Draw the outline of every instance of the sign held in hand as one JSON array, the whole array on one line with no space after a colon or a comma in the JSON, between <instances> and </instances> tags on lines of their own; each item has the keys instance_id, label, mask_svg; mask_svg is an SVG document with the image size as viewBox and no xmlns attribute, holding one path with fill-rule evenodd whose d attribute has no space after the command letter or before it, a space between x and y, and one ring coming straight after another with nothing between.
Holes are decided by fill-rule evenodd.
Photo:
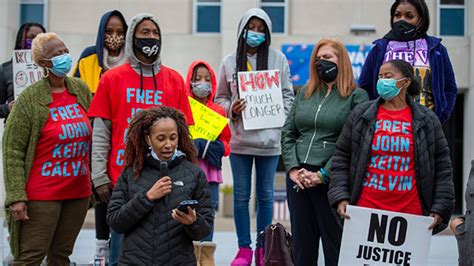
<instances>
[{"instance_id":1,"label":"sign held in hand","mask_svg":"<svg viewBox=\"0 0 474 266\"><path fill-rule=\"evenodd\" d=\"M12 57L13 77L14 91L15 100L23 90L30 85L42 79L42 69L33 62L31 50L14 50Z\"/></svg>"},{"instance_id":2,"label":"sign held in hand","mask_svg":"<svg viewBox=\"0 0 474 266\"><path fill-rule=\"evenodd\" d=\"M268 70L264 71L238 72L238 84L239 96L241 99L245 99L247 106L242 113L243 124L245 130L251 130L273 128L277 128L282 127L285 121L285 116L281 86L281 79L279 70Z\"/></svg>"},{"instance_id":3,"label":"sign held in hand","mask_svg":"<svg viewBox=\"0 0 474 266\"><path fill-rule=\"evenodd\" d=\"M214 111L191 97L188 97L193 116L194 125L189 126L190 133L193 139L197 139L200 138L212 141L218 140L217 139L228 122L227 118Z\"/></svg>"},{"instance_id":4,"label":"sign held in hand","mask_svg":"<svg viewBox=\"0 0 474 266\"><path fill-rule=\"evenodd\" d=\"M344 221L344 227L339 259L339 265L427 265L432 231L427 229L434 219L431 217L421 216L359 207L348 205L347 212L352 218Z\"/></svg>"}]
</instances>

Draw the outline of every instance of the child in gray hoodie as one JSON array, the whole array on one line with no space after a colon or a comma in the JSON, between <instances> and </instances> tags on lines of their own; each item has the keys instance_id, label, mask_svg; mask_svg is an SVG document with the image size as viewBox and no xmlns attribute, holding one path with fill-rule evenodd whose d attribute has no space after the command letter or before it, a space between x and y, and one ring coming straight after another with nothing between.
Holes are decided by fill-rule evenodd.
<instances>
[{"instance_id":1,"label":"child in gray hoodie","mask_svg":"<svg viewBox=\"0 0 474 266\"><path fill-rule=\"evenodd\" d=\"M244 130L242 116L247 104L244 99L239 99L237 83L237 72L244 71L279 70L281 79L281 86L285 116L289 112L294 98L294 94L287 59L280 51L270 48L271 39L272 23L268 15L262 9L254 8L246 11L239 23L237 35L238 39L237 50L223 59L218 73L218 86L214 101L225 109L230 125L232 136L230 143L231 150L230 159L233 176L234 188L234 220L237 233L239 250L231 265L250 265L252 261L252 254L250 232L249 202L251 190L251 180L253 164L255 160L257 188L257 232L261 231L272 222L273 204L274 177L281 152L280 142L281 128L270 128L254 130Z\"/></svg>"}]
</instances>

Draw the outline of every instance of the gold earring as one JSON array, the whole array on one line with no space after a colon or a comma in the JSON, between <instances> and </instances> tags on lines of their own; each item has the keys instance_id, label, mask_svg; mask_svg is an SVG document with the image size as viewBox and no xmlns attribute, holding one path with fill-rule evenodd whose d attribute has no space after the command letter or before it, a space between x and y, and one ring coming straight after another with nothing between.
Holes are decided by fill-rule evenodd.
<instances>
[{"instance_id":1,"label":"gold earring","mask_svg":"<svg viewBox=\"0 0 474 266\"><path fill-rule=\"evenodd\" d=\"M49 69L48 68L44 68L45 72L44 70L42 74L43 78L48 78L49 76ZM45 74L46 72L46 76Z\"/></svg>"}]
</instances>

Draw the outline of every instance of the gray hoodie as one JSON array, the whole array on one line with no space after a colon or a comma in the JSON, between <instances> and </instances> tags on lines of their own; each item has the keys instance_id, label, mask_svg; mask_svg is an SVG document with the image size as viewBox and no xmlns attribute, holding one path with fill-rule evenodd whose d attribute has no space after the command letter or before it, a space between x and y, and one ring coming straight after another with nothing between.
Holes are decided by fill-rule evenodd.
<instances>
[{"instance_id":1,"label":"gray hoodie","mask_svg":"<svg viewBox=\"0 0 474 266\"><path fill-rule=\"evenodd\" d=\"M157 19L153 15L146 13L140 13L133 17L130 21L126 36L125 48L125 52L129 62L132 68L140 75L140 63L143 71L143 76L149 77L153 76L152 67L155 75L159 72L161 65L161 56L159 55L153 64L145 64L137 59L133 51L134 40L134 36L135 30L138 24L140 24L143 20L148 19L154 22L158 27L160 38L162 44L162 40L161 31Z\"/></svg>"},{"instance_id":2,"label":"gray hoodie","mask_svg":"<svg viewBox=\"0 0 474 266\"><path fill-rule=\"evenodd\" d=\"M96 117L93 124L92 148L91 159L91 178L95 187L111 183L107 170L109 154L111 146L111 135L112 125L111 121ZM153 64L145 64L138 60L133 51L133 40L135 29L143 20L148 19L152 20L157 25L159 30L159 24L152 14L140 13L133 17L130 23L127 32L125 46L125 52L129 63L136 73L140 74L140 64L143 76L151 77L159 72L161 65L161 57L159 56Z\"/></svg>"},{"instance_id":3,"label":"gray hoodie","mask_svg":"<svg viewBox=\"0 0 474 266\"><path fill-rule=\"evenodd\" d=\"M232 133L232 137L230 143L232 153L239 154L268 156L281 155L280 139L281 133L281 128L264 129L256 130L244 130L241 116L234 116L232 112L232 107L234 103L238 98L238 90L236 80L233 79L236 73L236 53L234 52L224 58L219 69L218 80L218 86L214 101L225 109L227 115L230 119L230 128ZM269 47L268 62L268 70L278 69L280 72L285 115L288 115L294 98L293 88L290 76L289 66L286 57L279 51ZM239 23L237 37L239 38L243 32L247 24L252 17L257 17L263 20L266 24L270 33L272 28L271 20L263 10L258 8L254 8L249 10L244 14ZM257 69L257 54L251 56L247 55L247 59L253 69Z\"/></svg>"}]
</instances>

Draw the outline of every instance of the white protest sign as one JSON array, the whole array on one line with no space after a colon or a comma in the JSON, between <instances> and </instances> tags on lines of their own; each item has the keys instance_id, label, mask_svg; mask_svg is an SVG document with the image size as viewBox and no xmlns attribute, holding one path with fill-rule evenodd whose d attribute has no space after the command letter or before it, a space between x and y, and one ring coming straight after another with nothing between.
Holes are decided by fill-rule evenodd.
<instances>
[{"instance_id":1,"label":"white protest sign","mask_svg":"<svg viewBox=\"0 0 474 266\"><path fill-rule=\"evenodd\" d=\"M347 213L352 218L344 220L344 226L339 259L339 265L427 265L431 239L432 231L427 229L434 219L431 217L421 216L378 210L353 206L347 206Z\"/></svg>"},{"instance_id":2,"label":"white protest sign","mask_svg":"<svg viewBox=\"0 0 474 266\"><path fill-rule=\"evenodd\" d=\"M16 99L21 92L27 87L32 84L42 79L42 69L35 64L32 58L31 50L14 50L12 57L13 73L14 95Z\"/></svg>"},{"instance_id":3,"label":"white protest sign","mask_svg":"<svg viewBox=\"0 0 474 266\"><path fill-rule=\"evenodd\" d=\"M282 93L281 88L281 80L279 70L269 70L267 71L238 72L239 95L241 99L245 99L247 104L245 109L242 114L244 129L249 130L273 128L277 128L282 127L285 121L285 117Z\"/></svg>"}]
</instances>

